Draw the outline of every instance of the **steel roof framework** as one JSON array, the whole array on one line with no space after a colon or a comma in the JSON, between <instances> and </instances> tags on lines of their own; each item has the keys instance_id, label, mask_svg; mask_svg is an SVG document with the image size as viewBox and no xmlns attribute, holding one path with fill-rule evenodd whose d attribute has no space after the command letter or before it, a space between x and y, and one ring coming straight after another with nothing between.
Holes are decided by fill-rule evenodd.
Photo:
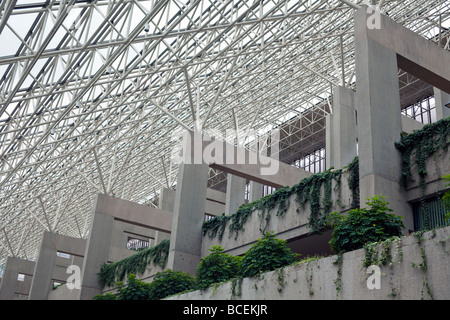
<instances>
[{"instance_id":1,"label":"steel roof framework","mask_svg":"<svg viewBox=\"0 0 450 320\"><path fill-rule=\"evenodd\" d=\"M281 148L289 148L293 137L312 135L307 127L296 130L282 124L303 117L312 124L319 123L330 110L329 102L334 84L354 88L353 2L336 0L270 1L207 0L173 1L158 0L37 1L5 0L0 3L0 165L0 266L8 255L32 259L36 257L43 229L76 237L87 237L95 194L100 192L140 203L152 205L160 187L172 187L176 181L177 169L171 158L176 135L184 129L198 130L239 128L243 132L252 129L262 134L275 127L280 128L286 138ZM442 27L450 21L450 1L425 0L381 1L376 4L391 18L427 38L449 48L449 32ZM304 116L317 108L314 118ZM412 82L407 81L401 85L412 86Z\"/></svg>"}]
</instances>

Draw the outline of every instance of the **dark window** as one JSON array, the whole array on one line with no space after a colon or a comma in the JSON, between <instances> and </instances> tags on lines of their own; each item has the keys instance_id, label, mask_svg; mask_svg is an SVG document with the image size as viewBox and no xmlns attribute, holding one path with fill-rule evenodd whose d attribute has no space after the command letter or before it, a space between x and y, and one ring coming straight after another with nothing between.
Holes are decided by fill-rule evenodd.
<instances>
[{"instance_id":1,"label":"dark window","mask_svg":"<svg viewBox=\"0 0 450 320\"><path fill-rule=\"evenodd\" d=\"M443 202L441 197L434 197L425 200L422 205L419 201L413 205L414 225L415 231L417 231L436 228L441 226L450 225L450 223L445 221L445 217L446 211L444 207Z\"/></svg>"}]
</instances>

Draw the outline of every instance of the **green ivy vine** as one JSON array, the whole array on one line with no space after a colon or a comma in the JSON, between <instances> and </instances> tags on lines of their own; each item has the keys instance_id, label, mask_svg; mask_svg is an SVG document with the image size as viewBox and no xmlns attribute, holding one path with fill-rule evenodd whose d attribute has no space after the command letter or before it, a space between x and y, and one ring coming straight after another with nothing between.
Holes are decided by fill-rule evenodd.
<instances>
[{"instance_id":1,"label":"green ivy vine","mask_svg":"<svg viewBox=\"0 0 450 320\"><path fill-rule=\"evenodd\" d=\"M308 226L311 233L321 232L326 226L326 220L333 204L331 200L332 191L340 187L342 174L344 170L349 171L348 183L352 194L352 208L359 206L359 171L358 158L356 157L348 166L343 169L336 170L332 169L319 173L314 174L309 177L304 179L292 187L286 186L278 189L273 193L253 202L240 206L236 212L230 215L223 214L204 222L202 226L202 233L212 239L216 237L221 241L227 226L231 234L235 235L236 240L239 233L245 230L244 226L254 212L258 212L261 218L261 225L260 230L263 235L267 231L267 227L274 209L278 206L275 215L279 217L285 214L289 208L291 196L295 195L295 201L302 207L309 202L311 213L309 217ZM322 199L321 194L322 188L324 190ZM335 185L333 190L333 180ZM297 213L301 210L297 208Z\"/></svg>"},{"instance_id":2,"label":"green ivy vine","mask_svg":"<svg viewBox=\"0 0 450 320\"><path fill-rule=\"evenodd\" d=\"M158 245L142 250L133 255L119 261L112 263L105 263L102 265L98 274L99 278L99 282L102 287L115 285L117 282L122 281L131 274L143 274L150 262L163 268L166 266L169 250L170 241L167 239L161 241Z\"/></svg>"},{"instance_id":3,"label":"green ivy vine","mask_svg":"<svg viewBox=\"0 0 450 320\"><path fill-rule=\"evenodd\" d=\"M450 116L434 123L425 125L421 130L415 130L413 133L401 136L401 140L395 143L395 147L401 152L402 158L402 168L400 180L401 185L405 188L412 179L411 167L412 163L411 157L415 155L415 163L417 166L417 173L419 177L419 181L418 184L421 190L421 195L420 199L421 209L424 213L424 223L425 229L429 229L429 216L425 199L425 178L427 174L426 164L426 160L434 154L440 149L447 151L450 143L450 139L447 138L450 132Z\"/></svg>"},{"instance_id":4,"label":"green ivy vine","mask_svg":"<svg viewBox=\"0 0 450 320\"><path fill-rule=\"evenodd\" d=\"M311 233L315 233L319 232L325 228L327 224L327 217L330 212L332 204L331 198L332 184L332 180L336 181L336 188L340 187L341 176L343 171L342 169L336 170L331 169L329 170L315 174L303 180L292 187L292 192L295 196L296 201L303 207L308 201L310 205L310 214L308 224ZM320 198L322 186L324 190L324 195L322 199ZM296 210L299 212L300 208Z\"/></svg>"},{"instance_id":5,"label":"green ivy vine","mask_svg":"<svg viewBox=\"0 0 450 320\"><path fill-rule=\"evenodd\" d=\"M428 267L427 263L427 259L424 247L423 248L423 243L425 240L423 235L425 231L424 229L413 234L416 239L417 239L417 243L419 247L422 260L422 262L418 263L412 263L412 267L422 270L423 274L423 286L431 299L434 300L434 298L431 290L429 284L427 277L427 271ZM422 288L422 301L424 298L424 291Z\"/></svg>"},{"instance_id":6,"label":"green ivy vine","mask_svg":"<svg viewBox=\"0 0 450 320\"><path fill-rule=\"evenodd\" d=\"M355 157L353 161L345 168L349 171L348 184L352 194L352 201L350 206L352 210L353 209L358 208L360 205L360 194L359 189L360 191L359 182L359 157Z\"/></svg>"}]
</instances>

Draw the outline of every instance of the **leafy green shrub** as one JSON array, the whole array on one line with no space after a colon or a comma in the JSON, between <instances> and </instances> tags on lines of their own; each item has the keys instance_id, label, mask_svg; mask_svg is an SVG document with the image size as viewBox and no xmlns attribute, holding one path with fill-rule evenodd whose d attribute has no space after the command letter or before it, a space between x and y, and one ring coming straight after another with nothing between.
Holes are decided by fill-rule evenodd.
<instances>
[{"instance_id":1,"label":"leafy green shrub","mask_svg":"<svg viewBox=\"0 0 450 320\"><path fill-rule=\"evenodd\" d=\"M215 283L222 282L229 280L237 276L239 265L240 257L235 257L229 254L223 253L223 249L220 245L215 245L210 249L211 253L206 257L203 258L197 267L196 277L198 282L199 289L204 289Z\"/></svg>"},{"instance_id":2,"label":"leafy green shrub","mask_svg":"<svg viewBox=\"0 0 450 320\"><path fill-rule=\"evenodd\" d=\"M172 295L196 288L196 281L194 277L190 274L178 271L173 271L169 269L165 271L157 273L154 277L153 281L149 284L150 293L149 298L152 300L157 300L162 299L168 296Z\"/></svg>"},{"instance_id":3,"label":"leafy green shrub","mask_svg":"<svg viewBox=\"0 0 450 320\"><path fill-rule=\"evenodd\" d=\"M293 253L286 244L286 241L275 238L275 234L271 232L268 232L251 247L243 256L240 266L240 274L244 277L253 276L261 272L269 271L294 263L297 258L297 254Z\"/></svg>"},{"instance_id":4,"label":"leafy green shrub","mask_svg":"<svg viewBox=\"0 0 450 320\"><path fill-rule=\"evenodd\" d=\"M114 294L110 292L108 292L104 294L99 294L93 297L93 300L117 300L117 296Z\"/></svg>"},{"instance_id":5,"label":"leafy green shrub","mask_svg":"<svg viewBox=\"0 0 450 320\"><path fill-rule=\"evenodd\" d=\"M121 282L118 282L118 293L117 300L149 300L150 296L150 284L136 278L135 274L130 274L127 279L127 283L125 285Z\"/></svg>"},{"instance_id":6,"label":"leafy green shrub","mask_svg":"<svg viewBox=\"0 0 450 320\"><path fill-rule=\"evenodd\" d=\"M393 210L386 207L389 203L382 200L384 196L375 195L366 202L369 208L358 208L350 210L346 215L334 211L329 217L329 224L334 228L331 239L329 243L333 251L337 253L354 250L361 248L368 242L375 242L382 241L394 236L401 236L401 232L403 225L402 218L396 215L391 213Z\"/></svg>"}]
</instances>

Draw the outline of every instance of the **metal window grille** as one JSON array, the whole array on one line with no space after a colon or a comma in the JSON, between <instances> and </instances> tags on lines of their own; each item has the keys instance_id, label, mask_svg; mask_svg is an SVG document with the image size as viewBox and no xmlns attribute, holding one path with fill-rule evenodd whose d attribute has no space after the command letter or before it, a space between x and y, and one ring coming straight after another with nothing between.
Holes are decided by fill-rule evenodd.
<instances>
[{"instance_id":1,"label":"metal window grille","mask_svg":"<svg viewBox=\"0 0 450 320\"><path fill-rule=\"evenodd\" d=\"M445 221L445 215L446 211L441 197L436 197L425 200L423 206L420 202L413 204L414 225L415 231L425 230L447 225L450 225L450 223Z\"/></svg>"}]
</instances>

